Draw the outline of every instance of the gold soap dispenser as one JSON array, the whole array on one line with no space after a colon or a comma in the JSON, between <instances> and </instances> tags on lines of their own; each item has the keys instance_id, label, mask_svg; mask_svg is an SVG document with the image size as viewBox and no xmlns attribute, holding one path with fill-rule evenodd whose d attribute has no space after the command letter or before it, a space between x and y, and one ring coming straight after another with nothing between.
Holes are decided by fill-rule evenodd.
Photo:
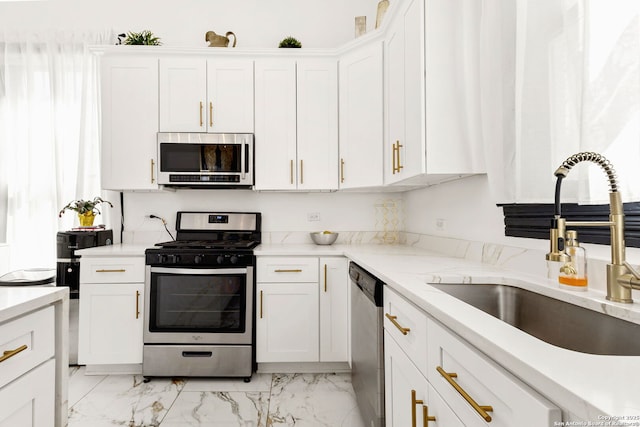
<instances>
[{"instance_id":1,"label":"gold soap dispenser","mask_svg":"<svg viewBox=\"0 0 640 427\"><path fill-rule=\"evenodd\" d=\"M561 288L577 291L586 291L588 282L587 273L587 261L585 248L579 245L577 235L577 231L573 230L566 231L566 243L565 252L570 258L560 269L558 279Z\"/></svg>"}]
</instances>

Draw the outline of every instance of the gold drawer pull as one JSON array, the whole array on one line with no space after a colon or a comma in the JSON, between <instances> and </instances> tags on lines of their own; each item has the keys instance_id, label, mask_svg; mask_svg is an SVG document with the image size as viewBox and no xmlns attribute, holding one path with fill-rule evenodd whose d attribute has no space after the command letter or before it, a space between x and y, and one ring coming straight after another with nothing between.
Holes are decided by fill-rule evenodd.
<instances>
[{"instance_id":1,"label":"gold drawer pull","mask_svg":"<svg viewBox=\"0 0 640 427\"><path fill-rule=\"evenodd\" d=\"M436 417L434 416L429 416L428 411L428 407L425 405L423 405L423 426L426 427L429 421L436 421Z\"/></svg>"},{"instance_id":2,"label":"gold drawer pull","mask_svg":"<svg viewBox=\"0 0 640 427\"><path fill-rule=\"evenodd\" d=\"M200 127L203 127L203 102L200 102L199 105L200 108L199 109L200 118L199 123L200 123Z\"/></svg>"},{"instance_id":3,"label":"gold drawer pull","mask_svg":"<svg viewBox=\"0 0 640 427\"><path fill-rule=\"evenodd\" d=\"M10 358L27 349L27 345L23 345L13 350L10 350L4 351L2 356L0 356L0 363Z\"/></svg>"},{"instance_id":4,"label":"gold drawer pull","mask_svg":"<svg viewBox=\"0 0 640 427\"><path fill-rule=\"evenodd\" d=\"M439 373L444 377L451 386L455 388L458 392L476 411L485 421L490 422L492 419L490 415L486 412L493 412L492 406L484 406L478 405L472 397L458 384L452 379L457 377L457 373L448 373L443 370L440 366L435 367Z\"/></svg>"},{"instance_id":5,"label":"gold drawer pull","mask_svg":"<svg viewBox=\"0 0 640 427\"><path fill-rule=\"evenodd\" d=\"M303 271L302 269L275 269L274 272L279 273L299 273Z\"/></svg>"},{"instance_id":6,"label":"gold drawer pull","mask_svg":"<svg viewBox=\"0 0 640 427\"><path fill-rule=\"evenodd\" d=\"M151 167L151 182L152 184L155 183L155 178L154 173L155 167L155 163L154 159L151 159L150 163Z\"/></svg>"},{"instance_id":7,"label":"gold drawer pull","mask_svg":"<svg viewBox=\"0 0 640 427\"><path fill-rule=\"evenodd\" d=\"M213 127L213 106L212 102L209 102L209 126L212 127Z\"/></svg>"},{"instance_id":8,"label":"gold drawer pull","mask_svg":"<svg viewBox=\"0 0 640 427\"><path fill-rule=\"evenodd\" d=\"M396 328L400 330L400 331L403 335L407 335L410 330L410 328L406 328L401 326L397 321L397 316L389 315L391 314L387 313L385 315L392 323Z\"/></svg>"},{"instance_id":9,"label":"gold drawer pull","mask_svg":"<svg viewBox=\"0 0 640 427\"><path fill-rule=\"evenodd\" d=\"M126 269L99 269L94 271L96 271L96 273L121 273L126 272Z\"/></svg>"},{"instance_id":10,"label":"gold drawer pull","mask_svg":"<svg viewBox=\"0 0 640 427\"><path fill-rule=\"evenodd\" d=\"M416 392L415 390L411 390L412 410L411 408L412 414L412 427L416 427L417 420L416 405L420 404L421 405L425 402L422 400L417 400L416 397Z\"/></svg>"}]
</instances>

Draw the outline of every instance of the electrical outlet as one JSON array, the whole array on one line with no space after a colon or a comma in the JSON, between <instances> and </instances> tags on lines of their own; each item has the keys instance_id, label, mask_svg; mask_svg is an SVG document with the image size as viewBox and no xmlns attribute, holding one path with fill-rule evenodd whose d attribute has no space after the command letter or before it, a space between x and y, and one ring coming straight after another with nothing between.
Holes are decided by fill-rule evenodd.
<instances>
[{"instance_id":1,"label":"electrical outlet","mask_svg":"<svg viewBox=\"0 0 640 427\"><path fill-rule=\"evenodd\" d=\"M316 221L320 221L320 213L318 212L307 213L307 218L309 222Z\"/></svg>"},{"instance_id":2,"label":"electrical outlet","mask_svg":"<svg viewBox=\"0 0 640 427\"><path fill-rule=\"evenodd\" d=\"M446 223L445 219L439 218L437 218L436 221L436 229L440 231L444 231L446 227Z\"/></svg>"}]
</instances>

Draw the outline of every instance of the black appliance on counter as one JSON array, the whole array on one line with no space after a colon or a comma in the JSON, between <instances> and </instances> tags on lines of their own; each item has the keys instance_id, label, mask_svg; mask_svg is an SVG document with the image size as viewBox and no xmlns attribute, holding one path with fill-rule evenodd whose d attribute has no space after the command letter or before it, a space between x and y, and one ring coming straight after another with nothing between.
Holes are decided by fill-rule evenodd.
<instances>
[{"instance_id":1,"label":"black appliance on counter","mask_svg":"<svg viewBox=\"0 0 640 427\"><path fill-rule=\"evenodd\" d=\"M113 241L113 234L112 230L100 229L93 229L89 230L75 230L60 232L57 233L57 261L56 286L64 286L69 287L70 295L69 322L69 340L70 344L69 355L69 365L77 365L78 339L79 289L80 273L80 256L75 253L76 250L100 246L112 245Z\"/></svg>"},{"instance_id":2,"label":"black appliance on counter","mask_svg":"<svg viewBox=\"0 0 640 427\"><path fill-rule=\"evenodd\" d=\"M255 256L253 250L261 241L261 214L253 212L177 212L177 240L160 243L145 251L146 267L144 310L144 339L142 373L147 378L157 376L243 377L248 382L255 369Z\"/></svg>"}]
</instances>

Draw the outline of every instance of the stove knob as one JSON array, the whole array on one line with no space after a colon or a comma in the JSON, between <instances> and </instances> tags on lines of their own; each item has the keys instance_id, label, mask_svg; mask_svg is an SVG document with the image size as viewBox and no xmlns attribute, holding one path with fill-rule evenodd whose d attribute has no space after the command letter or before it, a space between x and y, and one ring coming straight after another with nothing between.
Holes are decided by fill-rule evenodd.
<instances>
[{"instance_id":1,"label":"stove knob","mask_svg":"<svg viewBox=\"0 0 640 427\"><path fill-rule=\"evenodd\" d=\"M232 264L237 264L238 260L238 256L234 255L233 254L230 258L231 265Z\"/></svg>"},{"instance_id":2,"label":"stove knob","mask_svg":"<svg viewBox=\"0 0 640 427\"><path fill-rule=\"evenodd\" d=\"M157 262L160 264L162 264L166 262L166 256L163 254L158 254L157 258Z\"/></svg>"},{"instance_id":3,"label":"stove knob","mask_svg":"<svg viewBox=\"0 0 640 427\"><path fill-rule=\"evenodd\" d=\"M194 263L196 264L200 264L202 261L204 256L202 255L195 255L194 258Z\"/></svg>"},{"instance_id":4,"label":"stove knob","mask_svg":"<svg viewBox=\"0 0 640 427\"><path fill-rule=\"evenodd\" d=\"M173 263L178 263L182 260L181 259L180 255L175 255L173 261Z\"/></svg>"},{"instance_id":5,"label":"stove knob","mask_svg":"<svg viewBox=\"0 0 640 427\"><path fill-rule=\"evenodd\" d=\"M217 264L223 264L224 262L224 257L221 255L219 255L216 260Z\"/></svg>"}]
</instances>

